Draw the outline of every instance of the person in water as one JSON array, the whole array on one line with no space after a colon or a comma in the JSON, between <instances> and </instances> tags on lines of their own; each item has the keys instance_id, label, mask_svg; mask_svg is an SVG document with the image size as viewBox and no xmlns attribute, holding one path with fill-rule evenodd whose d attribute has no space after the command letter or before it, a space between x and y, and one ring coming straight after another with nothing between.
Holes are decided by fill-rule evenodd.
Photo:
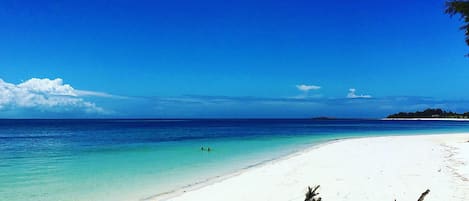
<instances>
[{"instance_id":1,"label":"person in water","mask_svg":"<svg viewBox=\"0 0 469 201\"><path fill-rule=\"evenodd\" d=\"M206 148L202 147L199 149L202 151L206 151L210 152L211 150L211 148L209 147Z\"/></svg>"}]
</instances>

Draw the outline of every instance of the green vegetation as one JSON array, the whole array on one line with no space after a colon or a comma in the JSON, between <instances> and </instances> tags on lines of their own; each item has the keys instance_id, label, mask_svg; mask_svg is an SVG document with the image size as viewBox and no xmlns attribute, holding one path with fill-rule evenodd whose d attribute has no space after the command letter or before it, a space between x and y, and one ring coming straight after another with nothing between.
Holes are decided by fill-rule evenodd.
<instances>
[{"instance_id":1,"label":"green vegetation","mask_svg":"<svg viewBox=\"0 0 469 201\"><path fill-rule=\"evenodd\" d=\"M451 17L458 14L460 15L460 20L464 20L464 25L459 29L464 30L465 30L465 36L466 36L465 40L467 45L469 45L469 1L465 0L454 0L450 1L446 1L446 8L445 13L450 15Z\"/></svg>"},{"instance_id":2,"label":"green vegetation","mask_svg":"<svg viewBox=\"0 0 469 201\"><path fill-rule=\"evenodd\" d=\"M469 112L463 113L462 114L449 111L445 111L441 109L427 109L423 111L411 112L401 112L394 114L388 116L387 118L453 118L468 119L469 117Z\"/></svg>"}]
</instances>

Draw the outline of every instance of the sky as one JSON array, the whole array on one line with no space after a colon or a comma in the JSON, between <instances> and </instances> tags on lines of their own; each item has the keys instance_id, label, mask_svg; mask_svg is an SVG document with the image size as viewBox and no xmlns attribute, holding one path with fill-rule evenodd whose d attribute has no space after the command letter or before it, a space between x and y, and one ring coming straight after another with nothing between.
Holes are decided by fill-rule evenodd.
<instances>
[{"instance_id":1,"label":"sky","mask_svg":"<svg viewBox=\"0 0 469 201\"><path fill-rule=\"evenodd\" d=\"M444 14L444 0L430 0L400 1L395 0L277 1L240 0L232 1L209 0L189 1L178 0L128 1L113 0L47 1L5 0L0 2L0 118L304 118L320 116L369 118L379 118L395 112L421 110L432 106L459 112L469 111L469 58L464 56L469 50L464 41L464 32L458 29L463 23L456 17L452 18Z\"/></svg>"}]
</instances>

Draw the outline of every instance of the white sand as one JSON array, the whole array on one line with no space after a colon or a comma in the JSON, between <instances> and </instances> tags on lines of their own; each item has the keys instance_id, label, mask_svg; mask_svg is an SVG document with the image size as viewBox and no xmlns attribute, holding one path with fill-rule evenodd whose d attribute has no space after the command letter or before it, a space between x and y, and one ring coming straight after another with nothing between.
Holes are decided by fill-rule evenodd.
<instances>
[{"instance_id":1,"label":"white sand","mask_svg":"<svg viewBox=\"0 0 469 201\"><path fill-rule=\"evenodd\" d=\"M194 189L170 199L172 201L303 201L307 186L321 184L319 191L323 201L394 201L416 201L422 192L427 189L431 190L424 201L469 201L469 133L459 134L379 137L343 140L331 143L298 153L292 156L249 169L235 176Z\"/></svg>"}]
</instances>

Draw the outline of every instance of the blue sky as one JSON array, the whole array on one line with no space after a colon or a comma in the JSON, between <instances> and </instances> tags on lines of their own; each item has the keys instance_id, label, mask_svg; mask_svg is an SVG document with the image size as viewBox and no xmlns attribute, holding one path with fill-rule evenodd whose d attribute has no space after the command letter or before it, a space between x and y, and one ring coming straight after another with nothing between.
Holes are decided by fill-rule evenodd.
<instances>
[{"instance_id":1,"label":"blue sky","mask_svg":"<svg viewBox=\"0 0 469 201\"><path fill-rule=\"evenodd\" d=\"M444 14L444 1L431 0L411 1L372 0L354 1L205 1L51 1L0 1L0 80L0 117L13 118L46 117L56 118L77 117L238 117L309 117L314 116L381 117L393 112L438 107L458 111L469 111L469 83L469 58L463 56L469 51L464 42L464 32L459 30L461 22Z\"/></svg>"}]
</instances>

